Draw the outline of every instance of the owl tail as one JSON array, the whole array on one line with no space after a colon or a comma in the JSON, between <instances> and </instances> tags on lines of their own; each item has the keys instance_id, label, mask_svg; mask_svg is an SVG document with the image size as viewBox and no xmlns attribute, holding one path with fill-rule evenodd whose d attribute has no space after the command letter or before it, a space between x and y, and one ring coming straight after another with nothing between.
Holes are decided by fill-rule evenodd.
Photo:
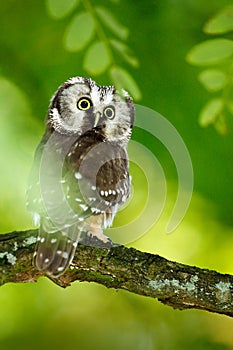
<instances>
[{"instance_id":1,"label":"owl tail","mask_svg":"<svg viewBox=\"0 0 233 350\"><path fill-rule=\"evenodd\" d=\"M48 275L52 277L58 277L64 273L69 266L73 259L78 242L81 231L77 229L79 228L75 225L68 228L66 228L64 232L59 231L51 233L45 231L41 225L39 232L38 239L34 256L34 263L38 270L45 272Z\"/></svg>"}]
</instances>

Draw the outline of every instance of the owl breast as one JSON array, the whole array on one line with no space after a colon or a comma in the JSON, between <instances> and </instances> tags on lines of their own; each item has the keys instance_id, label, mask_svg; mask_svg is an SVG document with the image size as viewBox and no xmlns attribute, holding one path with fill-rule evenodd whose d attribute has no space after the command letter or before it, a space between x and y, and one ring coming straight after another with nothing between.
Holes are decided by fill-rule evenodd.
<instances>
[{"instance_id":1,"label":"owl breast","mask_svg":"<svg viewBox=\"0 0 233 350\"><path fill-rule=\"evenodd\" d=\"M124 204L129 195L130 181L128 170L128 159L126 150L119 145L115 143L104 141L102 135L96 130L92 130L81 136L72 146L67 155L64 170L64 177L69 185L67 196L74 211L77 211L77 204L81 197L86 209L96 214L101 213L108 213L104 217L104 227L111 225L113 219L119 206Z\"/></svg>"}]
</instances>

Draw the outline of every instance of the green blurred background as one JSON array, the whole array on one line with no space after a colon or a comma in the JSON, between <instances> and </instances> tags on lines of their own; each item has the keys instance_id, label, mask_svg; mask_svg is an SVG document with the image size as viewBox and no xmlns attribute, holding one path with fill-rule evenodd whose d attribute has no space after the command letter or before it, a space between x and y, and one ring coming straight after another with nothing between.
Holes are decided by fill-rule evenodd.
<instances>
[{"instance_id":1,"label":"green blurred background","mask_svg":"<svg viewBox=\"0 0 233 350\"><path fill-rule=\"evenodd\" d=\"M165 147L139 130L135 130L133 138L153 151L166 174L168 193L165 208L158 222L142 238L128 245L142 250L159 254L167 258L192 265L214 269L224 273L233 273L232 251L233 247L233 131L221 137L212 126L204 129L198 125L198 113L210 96L197 80L198 69L189 65L184 58L192 46L208 38L202 31L203 24L222 7L233 2L224 0L154 0L138 1L132 0L110 1L92 0L92 4L101 4L107 7L129 31L127 43L141 64L136 69L122 61L121 57L115 58L122 68L129 72L141 90L142 98L137 102L153 109L165 116L177 129L189 150L193 164L195 183L192 201L186 216L178 228L170 235L165 234L165 228L174 203L177 190L177 178L174 164ZM158 301L121 291L109 290L102 286L92 283L75 283L64 291L45 278L40 278L37 283L21 285L7 284L0 288L0 350L15 349L134 349L233 349L233 321L229 318L197 310L180 311L161 305ZM76 75L89 76L83 67L84 50L80 52L69 52L64 45L64 34L73 16L83 9L81 4L62 19L52 19L47 0L0 0L0 108L1 112L0 145L0 191L1 195L0 210L0 232L32 228L31 219L25 208L25 192L28 173L32 162L34 150L43 133L45 117L50 97L61 83L68 78ZM133 219L133 212L139 215L143 209L147 194L147 186L144 172L132 163L134 193L128 209L122 210L116 220L116 225L122 225L129 217ZM107 71L93 78L101 84L112 84Z\"/></svg>"}]
</instances>

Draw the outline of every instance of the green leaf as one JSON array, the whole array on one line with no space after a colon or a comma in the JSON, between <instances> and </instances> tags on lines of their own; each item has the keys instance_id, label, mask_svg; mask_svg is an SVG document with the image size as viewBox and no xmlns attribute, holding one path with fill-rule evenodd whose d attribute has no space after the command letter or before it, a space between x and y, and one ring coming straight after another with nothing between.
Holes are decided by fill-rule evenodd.
<instances>
[{"instance_id":1,"label":"green leaf","mask_svg":"<svg viewBox=\"0 0 233 350\"><path fill-rule=\"evenodd\" d=\"M189 52L186 58L188 62L194 65L201 66L202 66L219 63L232 56L233 54L233 41L231 40L219 38L220 39L215 39L206 41L199 44L193 47Z\"/></svg>"},{"instance_id":2,"label":"green leaf","mask_svg":"<svg viewBox=\"0 0 233 350\"><path fill-rule=\"evenodd\" d=\"M198 77L199 81L203 84L206 89L211 92L218 91L224 88L227 82L227 78L226 74L219 70L215 69L208 69L210 70L205 70L200 73Z\"/></svg>"},{"instance_id":3,"label":"green leaf","mask_svg":"<svg viewBox=\"0 0 233 350\"><path fill-rule=\"evenodd\" d=\"M226 33L232 31L233 31L233 7L232 5L226 7L207 22L204 27L204 32L208 34L219 34Z\"/></svg>"},{"instance_id":4,"label":"green leaf","mask_svg":"<svg viewBox=\"0 0 233 350\"><path fill-rule=\"evenodd\" d=\"M222 135L226 135L228 133L228 129L225 118L223 114L220 114L214 123L215 129Z\"/></svg>"},{"instance_id":5,"label":"green leaf","mask_svg":"<svg viewBox=\"0 0 233 350\"><path fill-rule=\"evenodd\" d=\"M100 18L111 31L116 35L123 40L126 40L129 32L127 28L117 21L117 20L113 14L108 10L104 7L96 7L96 11Z\"/></svg>"},{"instance_id":6,"label":"green leaf","mask_svg":"<svg viewBox=\"0 0 233 350\"><path fill-rule=\"evenodd\" d=\"M82 12L74 17L68 27L67 27L64 39L64 45L67 50L73 52L82 50L88 43L92 38L94 34L94 23L93 19L90 14L86 12Z\"/></svg>"},{"instance_id":7,"label":"green leaf","mask_svg":"<svg viewBox=\"0 0 233 350\"><path fill-rule=\"evenodd\" d=\"M46 3L48 13L52 18L56 19L60 19L65 17L72 12L75 7L79 4L80 0L47 0Z\"/></svg>"},{"instance_id":8,"label":"green leaf","mask_svg":"<svg viewBox=\"0 0 233 350\"><path fill-rule=\"evenodd\" d=\"M224 104L222 99L220 98L216 98L209 100L202 110L200 114L199 121L200 125L204 127L212 123L215 123L216 120L222 111Z\"/></svg>"},{"instance_id":9,"label":"green leaf","mask_svg":"<svg viewBox=\"0 0 233 350\"><path fill-rule=\"evenodd\" d=\"M97 41L91 45L86 54L84 60L84 67L90 74L97 75L103 73L108 67L111 62L111 58L108 50L106 46L103 42Z\"/></svg>"},{"instance_id":10,"label":"green leaf","mask_svg":"<svg viewBox=\"0 0 233 350\"><path fill-rule=\"evenodd\" d=\"M132 65L134 67L138 67L139 65L139 63L136 57L133 56L129 47L120 41L118 40L112 39L111 38L110 43L112 46L114 48L119 52L125 61Z\"/></svg>"},{"instance_id":11,"label":"green leaf","mask_svg":"<svg viewBox=\"0 0 233 350\"><path fill-rule=\"evenodd\" d=\"M228 101L227 104L228 109L231 114L233 114L233 102L232 101Z\"/></svg>"},{"instance_id":12,"label":"green leaf","mask_svg":"<svg viewBox=\"0 0 233 350\"><path fill-rule=\"evenodd\" d=\"M113 82L116 86L118 90L124 89L130 93L133 97L136 101L137 100L141 99L141 92L138 86L130 74L125 70L120 67L114 66L110 71L110 75Z\"/></svg>"}]
</instances>

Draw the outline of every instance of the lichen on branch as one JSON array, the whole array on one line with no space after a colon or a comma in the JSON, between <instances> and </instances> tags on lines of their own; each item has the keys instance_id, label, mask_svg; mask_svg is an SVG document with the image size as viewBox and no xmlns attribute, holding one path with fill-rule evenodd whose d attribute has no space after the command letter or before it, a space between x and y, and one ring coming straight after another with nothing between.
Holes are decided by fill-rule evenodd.
<instances>
[{"instance_id":1,"label":"lichen on branch","mask_svg":"<svg viewBox=\"0 0 233 350\"><path fill-rule=\"evenodd\" d=\"M52 279L56 284L62 287L66 287L76 280L94 282L104 285L109 288L123 289L137 294L156 298L163 303L179 310L194 308L227 315L233 318L233 276L209 270L182 264L168 260L158 255L155 255L122 246L118 246L111 248L101 248L79 245L72 263L67 272L63 275L56 279ZM32 256L34 251L37 234L37 230L28 230L26 231L9 233L0 235L0 285L10 282L20 283L36 281L42 274L32 264Z\"/></svg>"}]
</instances>

